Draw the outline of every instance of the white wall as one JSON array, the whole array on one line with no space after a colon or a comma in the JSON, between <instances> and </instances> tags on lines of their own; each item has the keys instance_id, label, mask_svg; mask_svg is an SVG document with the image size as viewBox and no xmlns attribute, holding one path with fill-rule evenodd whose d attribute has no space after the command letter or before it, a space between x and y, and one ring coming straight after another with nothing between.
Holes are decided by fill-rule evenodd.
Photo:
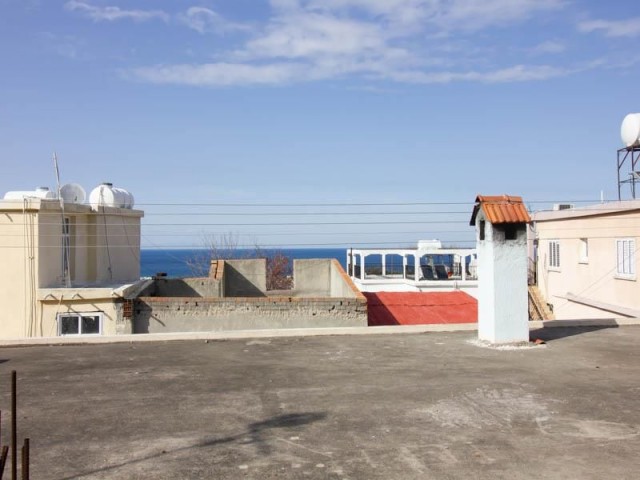
<instances>
[{"instance_id":1,"label":"white wall","mask_svg":"<svg viewBox=\"0 0 640 480\"><path fill-rule=\"evenodd\" d=\"M481 221L485 220L485 240L477 239L478 261L478 335L480 339L493 343L509 343L529 341L528 308L527 275L527 250L526 231L523 224L515 240L505 240L503 231L491 224L480 210L476 218L476 233Z\"/></svg>"},{"instance_id":2,"label":"white wall","mask_svg":"<svg viewBox=\"0 0 640 480\"><path fill-rule=\"evenodd\" d=\"M538 245L537 273L539 290L548 303L552 305L556 319L612 318L620 315L607 311L571 302L563 298L569 293L595 301L640 310L640 287L637 279L620 278L616 273L617 258L616 239L634 238L636 242L636 249L640 248L640 211L621 211L616 213L595 215L587 217L564 218L536 222ZM560 269L554 269L549 266L549 242L556 239L560 244ZM589 254L586 263L580 257L580 238L587 238L589 247ZM638 276L640 265L640 252L635 251L635 269Z\"/></svg>"}]
</instances>

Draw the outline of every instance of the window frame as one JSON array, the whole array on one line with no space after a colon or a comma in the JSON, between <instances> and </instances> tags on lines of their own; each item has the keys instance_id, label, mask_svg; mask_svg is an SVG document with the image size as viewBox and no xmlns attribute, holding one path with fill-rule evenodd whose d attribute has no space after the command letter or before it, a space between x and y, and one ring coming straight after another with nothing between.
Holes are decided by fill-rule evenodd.
<instances>
[{"instance_id":1,"label":"window frame","mask_svg":"<svg viewBox=\"0 0 640 480\"><path fill-rule=\"evenodd\" d=\"M615 238L615 278L626 280L636 280L636 242L634 237ZM628 244L628 256L625 258L625 244ZM620 248L622 244L622 253ZM622 263L621 260L621 252L622 254ZM622 272L621 269L621 264L622 266Z\"/></svg>"},{"instance_id":2,"label":"window frame","mask_svg":"<svg viewBox=\"0 0 640 480\"><path fill-rule=\"evenodd\" d=\"M583 264L589 264L589 238L579 238L579 242L578 263Z\"/></svg>"},{"instance_id":3,"label":"window frame","mask_svg":"<svg viewBox=\"0 0 640 480\"><path fill-rule=\"evenodd\" d=\"M103 327L104 313L100 311L95 312L74 312L58 313L56 317L57 331L58 336L70 337L77 336L101 336L103 333ZM70 333L62 334L62 317L76 317L78 320L78 333ZM86 333L82 332L82 321L83 317L98 317L98 333Z\"/></svg>"},{"instance_id":4,"label":"window frame","mask_svg":"<svg viewBox=\"0 0 640 480\"><path fill-rule=\"evenodd\" d=\"M560 242L558 239L548 240L548 247L547 251L548 257L548 265L547 267L549 271L560 271L561 267L561 255ZM553 248L555 244L555 249Z\"/></svg>"}]
</instances>

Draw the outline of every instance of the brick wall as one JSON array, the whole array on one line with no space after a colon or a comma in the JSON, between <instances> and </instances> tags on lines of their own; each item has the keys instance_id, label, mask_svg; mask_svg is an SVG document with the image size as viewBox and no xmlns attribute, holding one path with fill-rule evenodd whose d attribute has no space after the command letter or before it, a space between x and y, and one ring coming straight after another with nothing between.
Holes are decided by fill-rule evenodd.
<instances>
[{"instance_id":1,"label":"brick wall","mask_svg":"<svg viewBox=\"0 0 640 480\"><path fill-rule=\"evenodd\" d=\"M211 331L254 329L367 326L367 313L366 298L306 298L284 297L220 298L139 297L134 304L134 333L143 333Z\"/></svg>"}]
</instances>

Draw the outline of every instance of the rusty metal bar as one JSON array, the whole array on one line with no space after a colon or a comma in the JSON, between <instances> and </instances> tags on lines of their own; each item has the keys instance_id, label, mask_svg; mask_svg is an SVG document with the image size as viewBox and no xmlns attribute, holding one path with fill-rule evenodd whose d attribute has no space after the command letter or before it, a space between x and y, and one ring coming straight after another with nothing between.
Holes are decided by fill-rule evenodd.
<instances>
[{"instance_id":1,"label":"rusty metal bar","mask_svg":"<svg viewBox=\"0 0 640 480\"><path fill-rule=\"evenodd\" d=\"M6 461L8 456L9 446L5 446L3 447L2 448L2 452L0 456L0 480L3 478Z\"/></svg>"},{"instance_id":2,"label":"rusty metal bar","mask_svg":"<svg viewBox=\"0 0 640 480\"><path fill-rule=\"evenodd\" d=\"M12 412L11 429L12 427L11 436L11 476L11 480L17 480L17 409L16 405L17 389L17 374L14 369L12 372L12 381L11 404Z\"/></svg>"},{"instance_id":3,"label":"rusty metal bar","mask_svg":"<svg viewBox=\"0 0 640 480\"><path fill-rule=\"evenodd\" d=\"M24 443L22 449L22 480L29 480L29 462L30 442L29 438L25 438Z\"/></svg>"}]
</instances>

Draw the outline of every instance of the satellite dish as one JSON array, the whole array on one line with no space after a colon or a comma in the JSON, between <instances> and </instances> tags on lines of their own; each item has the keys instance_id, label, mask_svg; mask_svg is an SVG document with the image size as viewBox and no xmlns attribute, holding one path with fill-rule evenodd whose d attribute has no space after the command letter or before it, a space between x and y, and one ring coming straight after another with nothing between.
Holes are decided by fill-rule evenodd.
<instances>
[{"instance_id":1,"label":"satellite dish","mask_svg":"<svg viewBox=\"0 0 640 480\"><path fill-rule=\"evenodd\" d=\"M60 194L65 204L66 203L71 203L80 204L84 203L86 197L86 193L82 186L78 184L74 183L64 184L60 189Z\"/></svg>"}]
</instances>

